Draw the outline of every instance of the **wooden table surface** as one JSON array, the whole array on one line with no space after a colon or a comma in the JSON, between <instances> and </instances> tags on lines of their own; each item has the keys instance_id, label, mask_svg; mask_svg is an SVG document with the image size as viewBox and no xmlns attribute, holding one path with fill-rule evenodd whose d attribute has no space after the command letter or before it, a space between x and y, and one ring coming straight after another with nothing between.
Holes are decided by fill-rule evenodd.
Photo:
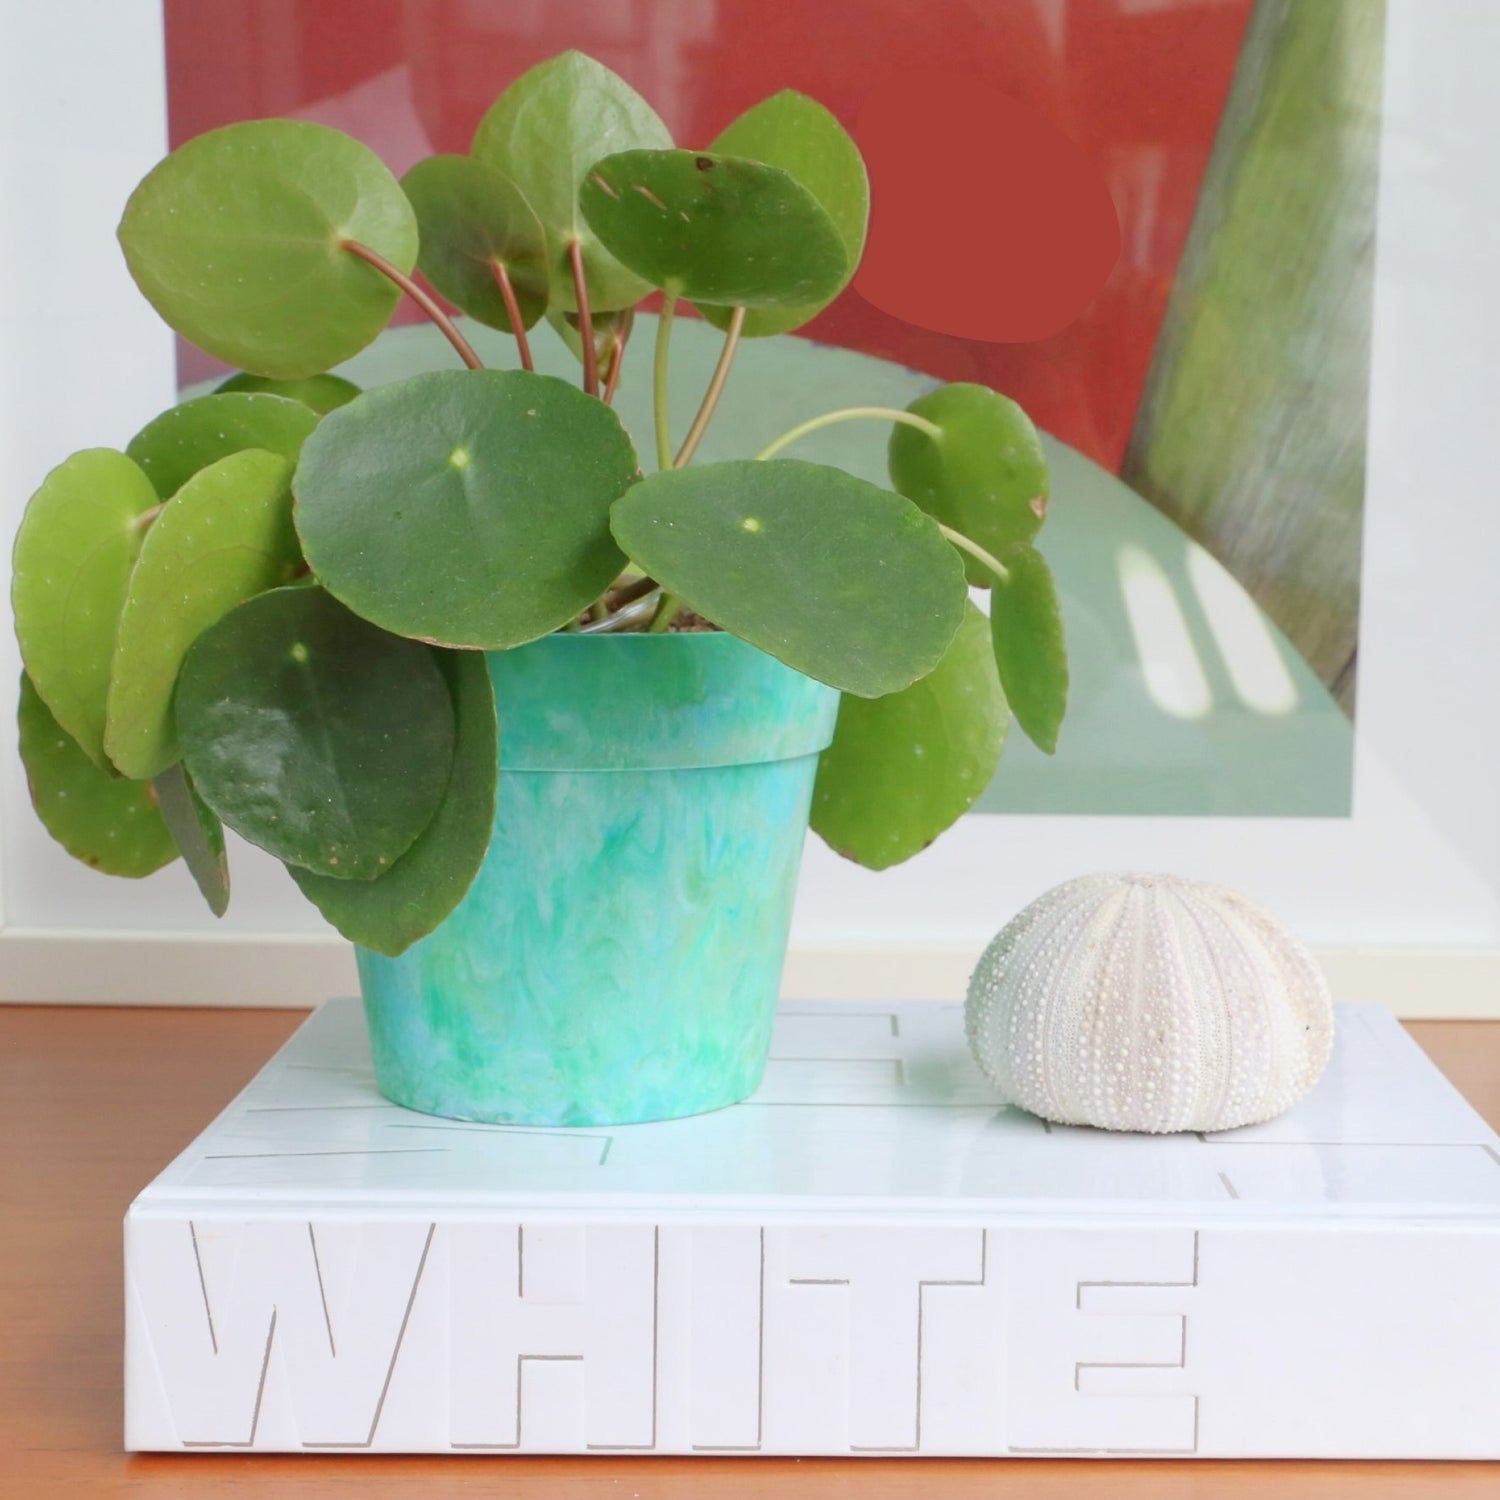
<instances>
[{"instance_id":1,"label":"wooden table surface","mask_svg":"<svg viewBox=\"0 0 1500 1500\"><path fill-rule=\"evenodd\" d=\"M1274 1492L1278 1499L1500 1494L1500 1464L1246 1463L1216 1461L910 1460L460 1457L127 1455L122 1452L122 1216L135 1193L200 1130L301 1020L301 1012L0 1007L0 1496L20 1500L60 1493L70 1496L359 1495L365 1500L410 1494L640 1500L658 1496L716 1500L765 1495L875 1500L918 1493L933 1500L974 1496L1193 1500ZM1500 1125L1500 1023L1413 1023L1414 1035L1492 1125Z\"/></svg>"}]
</instances>

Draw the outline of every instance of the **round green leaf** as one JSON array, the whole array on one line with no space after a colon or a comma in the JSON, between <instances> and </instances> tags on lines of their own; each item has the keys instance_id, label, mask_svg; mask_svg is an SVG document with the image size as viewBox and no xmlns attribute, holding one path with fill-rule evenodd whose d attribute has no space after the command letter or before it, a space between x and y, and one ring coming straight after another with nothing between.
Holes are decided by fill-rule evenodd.
<instances>
[{"instance_id":1,"label":"round green leaf","mask_svg":"<svg viewBox=\"0 0 1500 1500\"><path fill-rule=\"evenodd\" d=\"M1008 581L994 585L991 600L991 630L1000 679L1017 722L1037 747L1048 754L1055 753L1060 726L1066 713L1069 675L1065 636L1055 583L1043 556L1025 542L1015 542L998 555L1008 571Z\"/></svg>"},{"instance_id":2,"label":"round green leaf","mask_svg":"<svg viewBox=\"0 0 1500 1500\"><path fill-rule=\"evenodd\" d=\"M670 133L652 108L620 77L582 52L568 51L537 65L510 85L481 120L471 146L472 155L512 180L538 216L546 236L551 305L577 311L577 302L569 257L569 243L578 241L592 309L603 311L632 306L650 290L650 285L625 267L602 247L579 209L579 186L592 164L605 155L629 149L670 147Z\"/></svg>"},{"instance_id":3,"label":"round green leaf","mask_svg":"<svg viewBox=\"0 0 1500 1500\"><path fill-rule=\"evenodd\" d=\"M727 127L711 145L712 151L765 163L786 171L811 193L831 219L844 245L847 264L839 292L852 277L862 257L869 212L868 176L858 148L833 115L817 101L794 90L783 90L746 111ZM832 300L831 296L797 306L756 309L746 315L742 332L746 337L767 336L795 329L818 314ZM721 329L728 327L729 311L709 305L701 310L706 320Z\"/></svg>"},{"instance_id":4,"label":"round green leaf","mask_svg":"<svg viewBox=\"0 0 1500 1500\"><path fill-rule=\"evenodd\" d=\"M832 467L785 459L775 462L737 461L664 471L648 476L614 504L614 534L633 560L704 617L809 676L863 698L899 691L937 666L962 620L965 597L962 564L935 524L909 501Z\"/></svg>"},{"instance_id":5,"label":"round green leaf","mask_svg":"<svg viewBox=\"0 0 1500 1500\"><path fill-rule=\"evenodd\" d=\"M444 679L427 648L384 632L348 612L323 590L306 586L271 590L238 607L197 639L183 664L176 695L176 720L186 768L204 801L231 829L287 862L347 879L373 879L394 864L430 822L448 786L453 755L454 715Z\"/></svg>"},{"instance_id":6,"label":"round green leaf","mask_svg":"<svg viewBox=\"0 0 1500 1500\"><path fill-rule=\"evenodd\" d=\"M631 442L611 409L559 379L520 371L451 371L425 375L370 391L325 419L305 447L295 478L296 522L306 555L321 583L358 614L398 634L449 646L496 648L520 645L565 624L602 592L624 561L609 531L609 506L639 474Z\"/></svg>"},{"instance_id":7,"label":"round green leaf","mask_svg":"<svg viewBox=\"0 0 1500 1500\"><path fill-rule=\"evenodd\" d=\"M839 853L871 869L884 869L918 854L974 803L994 775L1004 744L1009 715L991 647L989 625L982 612L968 602L962 624L935 670L904 690L874 700L843 696L833 741L821 755L812 804L812 828Z\"/></svg>"},{"instance_id":8,"label":"round green leaf","mask_svg":"<svg viewBox=\"0 0 1500 1500\"><path fill-rule=\"evenodd\" d=\"M179 753L172 714L172 695L182 661L198 635L247 598L288 582L302 563L291 515L291 461L272 453L249 449L221 459L193 476L163 508L146 537L125 598L112 663L104 744L112 762L125 774L142 780L157 776L178 760Z\"/></svg>"},{"instance_id":9,"label":"round green leaf","mask_svg":"<svg viewBox=\"0 0 1500 1500\"><path fill-rule=\"evenodd\" d=\"M138 879L175 860L177 849L157 809L150 785L115 777L92 761L55 719L26 674L22 675L18 719L20 751L26 771L32 802L48 833L73 857L103 873Z\"/></svg>"},{"instance_id":10,"label":"round green leaf","mask_svg":"<svg viewBox=\"0 0 1500 1500\"><path fill-rule=\"evenodd\" d=\"M316 374L297 379L280 380L239 372L223 381L215 389L217 393L255 393L275 395L298 401L321 416L346 403L360 393L360 387L351 381L330 373Z\"/></svg>"},{"instance_id":11,"label":"round green leaf","mask_svg":"<svg viewBox=\"0 0 1500 1500\"><path fill-rule=\"evenodd\" d=\"M416 212L420 233L419 267L439 292L466 313L490 327L514 333L496 275L496 266L504 269L515 293L524 329L535 325L548 303L546 243L541 224L518 188L506 177L473 157L441 154L422 161L408 172L401 184Z\"/></svg>"},{"instance_id":12,"label":"round green leaf","mask_svg":"<svg viewBox=\"0 0 1500 1500\"><path fill-rule=\"evenodd\" d=\"M145 528L141 518L157 504L157 496L145 474L127 456L109 448L77 452L49 474L28 505L15 542L11 598L21 653L35 690L88 759L104 768L105 703L120 611Z\"/></svg>"},{"instance_id":13,"label":"round green leaf","mask_svg":"<svg viewBox=\"0 0 1500 1500\"><path fill-rule=\"evenodd\" d=\"M341 880L289 865L289 871L302 891L344 937L392 958L434 929L461 901L479 870L489 846L494 817L497 776L497 732L495 699L486 661L479 652L435 652L452 698L456 727L452 769L448 785L436 814L408 851L386 873L373 882Z\"/></svg>"},{"instance_id":14,"label":"round green leaf","mask_svg":"<svg viewBox=\"0 0 1500 1500\"><path fill-rule=\"evenodd\" d=\"M907 424L896 424L889 443L889 468L893 486L937 519L997 555L1013 541L1031 541L1043 524L1049 491L1047 462L1037 431L1024 410L1012 400L981 384L957 383L941 386L908 405L908 411L938 425L942 432L936 437ZM966 555L966 567L971 585L988 588L994 580L983 564Z\"/></svg>"},{"instance_id":15,"label":"round green leaf","mask_svg":"<svg viewBox=\"0 0 1500 1500\"><path fill-rule=\"evenodd\" d=\"M262 449L295 461L303 442L317 425L318 415L305 403L279 395L248 393L215 394L199 397L172 408L151 421L129 443L126 452L145 471L163 500L172 496L196 473L227 455L249 449Z\"/></svg>"},{"instance_id":16,"label":"round green leaf","mask_svg":"<svg viewBox=\"0 0 1500 1500\"><path fill-rule=\"evenodd\" d=\"M152 784L160 813L198 888L215 916L223 916L229 904L230 894L227 857L222 823L200 798L182 766L179 762L154 778Z\"/></svg>"},{"instance_id":17,"label":"round green leaf","mask_svg":"<svg viewBox=\"0 0 1500 1500\"><path fill-rule=\"evenodd\" d=\"M407 273L417 258L415 217L396 180L371 150L338 130L306 121L262 120L229 125L189 140L153 169L132 194L118 230L131 275L165 322L207 351L256 374L292 379L322 372L361 351L385 327L401 295L391 282L344 246L350 240L364 244Z\"/></svg>"},{"instance_id":18,"label":"round green leaf","mask_svg":"<svg viewBox=\"0 0 1500 1500\"><path fill-rule=\"evenodd\" d=\"M833 221L814 196L786 171L742 158L681 150L635 150L607 157L593 165L579 195L583 210L602 243L623 263L655 285L700 304L787 307L828 300L840 290L851 270L848 254Z\"/></svg>"}]
</instances>

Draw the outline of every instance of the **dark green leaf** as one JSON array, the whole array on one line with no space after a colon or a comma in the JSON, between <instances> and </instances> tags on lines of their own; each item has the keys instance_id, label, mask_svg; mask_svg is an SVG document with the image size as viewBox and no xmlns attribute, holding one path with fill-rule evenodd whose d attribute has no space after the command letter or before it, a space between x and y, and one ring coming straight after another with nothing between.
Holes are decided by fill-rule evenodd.
<instances>
[{"instance_id":1,"label":"dark green leaf","mask_svg":"<svg viewBox=\"0 0 1500 1500\"><path fill-rule=\"evenodd\" d=\"M497 648L518 645L564 625L603 591L624 561L609 532L609 507L639 473L634 451L613 410L559 379L520 371L453 371L428 374L373 390L326 418L306 446L295 478L297 526L309 561L322 583L359 615L399 634L450 646Z\"/></svg>"},{"instance_id":2,"label":"dark green leaf","mask_svg":"<svg viewBox=\"0 0 1500 1500\"><path fill-rule=\"evenodd\" d=\"M148 476L163 500L174 495L194 474L227 455L249 449L262 449L295 462L304 439L317 427L318 415L307 403L279 395L238 392L201 396L170 409L144 427L130 442L126 451Z\"/></svg>"},{"instance_id":3,"label":"dark green leaf","mask_svg":"<svg viewBox=\"0 0 1500 1500\"><path fill-rule=\"evenodd\" d=\"M542 223L547 239L551 305L574 311L578 310L568 253L570 240L579 242L592 308L603 311L631 306L650 290L647 283L624 267L601 246L579 210L578 187L592 164L604 155L636 147L670 147L671 135L654 111L623 79L585 54L571 50L537 65L512 83L484 116L473 139L471 154L509 178L518 187Z\"/></svg>"},{"instance_id":4,"label":"dark green leaf","mask_svg":"<svg viewBox=\"0 0 1500 1500\"><path fill-rule=\"evenodd\" d=\"M371 342L389 320L400 294L390 281L343 246L349 240L364 244L407 273L417 258L417 229L411 208L394 177L369 148L336 130L308 121L260 120L228 125L190 139L152 170L131 196L118 232L131 273L148 300L171 326L204 349L253 373L289 379L317 374L347 359Z\"/></svg>"},{"instance_id":5,"label":"dark green leaf","mask_svg":"<svg viewBox=\"0 0 1500 1500\"><path fill-rule=\"evenodd\" d=\"M966 382L944 385L911 403L907 410L941 427L938 437L906 424L895 425L889 443L889 467L893 485L933 516L996 555L1013 541L1030 541L1040 529L1045 515L1049 486L1047 463L1037 430L1017 403L985 386ZM987 567L966 555L966 567L971 585L987 587L994 581Z\"/></svg>"},{"instance_id":6,"label":"dark green leaf","mask_svg":"<svg viewBox=\"0 0 1500 1500\"><path fill-rule=\"evenodd\" d=\"M579 194L583 210L600 241L623 263L655 285L700 304L786 307L828 300L840 290L851 270L845 245L833 221L811 193L785 171L741 158L680 150L635 150L607 157L593 165Z\"/></svg>"},{"instance_id":7,"label":"dark green leaf","mask_svg":"<svg viewBox=\"0 0 1500 1500\"><path fill-rule=\"evenodd\" d=\"M161 815L196 884L214 915L223 916L229 904L230 894L227 858L222 823L197 794L181 763L177 763L153 779L152 784Z\"/></svg>"},{"instance_id":8,"label":"dark green leaf","mask_svg":"<svg viewBox=\"0 0 1500 1500\"><path fill-rule=\"evenodd\" d=\"M302 561L291 517L291 462L275 454L249 448L221 459L194 475L162 510L149 531L131 578L120 618L109 687L105 748L114 764L127 775L144 780L158 775L180 757L172 716L172 694L183 659L197 636L245 599L289 581Z\"/></svg>"},{"instance_id":9,"label":"dark green leaf","mask_svg":"<svg viewBox=\"0 0 1500 1500\"><path fill-rule=\"evenodd\" d=\"M935 670L903 691L872 700L843 696L834 738L821 756L812 805L812 827L835 851L872 869L885 869L922 851L972 805L993 777L1003 748L1009 717L991 646L989 626L982 612L969 602L961 627Z\"/></svg>"},{"instance_id":10,"label":"dark green leaf","mask_svg":"<svg viewBox=\"0 0 1500 1500\"><path fill-rule=\"evenodd\" d=\"M360 387L347 379L330 373L316 374L297 379L281 380L240 372L220 383L215 393L255 393L276 395L297 401L322 415L346 403L360 393Z\"/></svg>"},{"instance_id":11,"label":"dark green leaf","mask_svg":"<svg viewBox=\"0 0 1500 1500\"><path fill-rule=\"evenodd\" d=\"M503 268L515 293L524 329L534 325L548 304L547 247L541 224L518 188L506 177L473 157L441 154L419 162L401 181L417 215L421 239L418 266L440 293L466 313L490 327L514 333L496 275L496 267Z\"/></svg>"},{"instance_id":12,"label":"dark green leaf","mask_svg":"<svg viewBox=\"0 0 1500 1500\"><path fill-rule=\"evenodd\" d=\"M655 473L615 503L612 522L616 537L632 559L709 620L811 677L864 698L901 690L937 666L963 618L965 595L962 564L935 524L909 501L834 468L799 461L729 462Z\"/></svg>"},{"instance_id":13,"label":"dark green leaf","mask_svg":"<svg viewBox=\"0 0 1500 1500\"><path fill-rule=\"evenodd\" d=\"M1009 573L1008 581L994 586L991 599L991 630L1000 679L1017 722L1037 747L1050 755L1055 752L1059 730L1066 712L1069 675L1063 624L1054 581L1044 558L1027 543L1017 541L998 554Z\"/></svg>"},{"instance_id":14,"label":"dark green leaf","mask_svg":"<svg viewBox=\"0 0 1500 1500\"><path fill-rule=\"evenodd\" d=\"M868 177L857 147L832 114L819 102L794 90L783 90L751 108L730 124L710 146L712 151L762 162L790 173L823 207L840 235L848 261L842 285L853 276L863 252L869 209ZM832 297L797 306L752 310L746 317L742 333L749 337L771 335L797 328L821 311ZM702 309L705 319L721 329L728 326L729 312L708 305Z\"/></svg>"},{"instance_id":15,"label":"dark green leaf","mask_svg":"<svg viewBox=\"0 0 1500 1500\"><path fill-rule=\"evenodd\" d=\"M348 612L320 588L289 587L262 594L237 608L198 638L183 664L176 695L176 720L186 768L203 799L230 828L285 861L344 878L373 880L404 854L431 820L449 783L454 741L453 709L444 681L427 647L387 634Z\"/></svg>"},{"instance_id":16,"label":"dark green leaf","mask_svg":"<svg viewBox=\"0 0 1500 1500\"><path fill-rule=\"evenodd\" d=\"M158 503L148 478L127 456L109 448L77 452L49 474L28 505L16 539L12 583L12 601L18 640L33 686L64 730L97 766L108 767L103 746L106 698L120 612L145 528L141 518Z\"/></svg>"},{"instance_id":17,"label":"dark green leaf","mask_svg":"<svg viewBox=\"0 0 1500 1500\"><path fill-rule=\"evenodd\" d=\"M480 652L436 652L452 697L456 726L452 771L444 798L431 822L408 851L375 882L339 880L289 865L291 875L304 893L344 937L393 958L433 929L456 907L469 888L487 852L493 824L497 775L497 732L495 698L486 662Z\"/></svg>"},{"instance_id":18,"label":"dark green leaf","mask_svg":"<svg viewBox=\"0 0 1500 1500\"><path fill-rule=\"evenodd\" d=\"M175 860L178 852L158 810L150 785L118 778L94 763L56 720L23 673L18 718L21 756L25 766L32 802L48 833L73 857L103 873L138 879Z\"/></svg>"}]
</instances>

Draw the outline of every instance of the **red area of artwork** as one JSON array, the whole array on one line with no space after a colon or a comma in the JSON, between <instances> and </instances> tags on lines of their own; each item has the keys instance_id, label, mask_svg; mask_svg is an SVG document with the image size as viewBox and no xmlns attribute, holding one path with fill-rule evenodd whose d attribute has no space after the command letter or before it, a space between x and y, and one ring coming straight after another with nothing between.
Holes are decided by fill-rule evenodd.
<instances>
[{"instance_id":1,"label":"red area of artwork","mask_svg":"<svg viewBox=\"0 0 1500 1500\"><path fill-rule=\"evenodd\" d=\"M983 381L1016 397L1042 425L1114 470L1123 454L1252 0L870 0L637 0L617 6L578 0L165 0L172 143L233 120L281 114L317 119L359 135L399 173L431 151L463 151L483 110L511 79L554 52L575 46L601 59L651 99L683 144L704 145L737 113L780 87L796 87L821 99L859 138L864 101L908 77L946 77L1012 102L1077 147L1077 157L1102 179L1118 220L1121 249L1101 289L1062 331L1034 342L990 343L982 309L937 331L901 319L888 308L915 309L872 287L883 307L852 289L803 331L810 336L900 362L940 377ZM932 194L909 206L893 190L874 212L869 256L876 271L891 264L890 226L927 216L935 279L962 285L950 267L952 224L933 214ZM1042 247L1068 207L1027 203L1022 214L1033 243ZM213 362L190 350L182 366L185 380L211 374ZM908 111L914 136L922 127L923 102L914 90ZM958 148L981 161L987 142L965 139ZM884 155L874 135L862 148Z\"/></svg>"},{"instance_id":2,"label":"red area of artwork","mask_svg":"<svg viewBox=\"0 0 1500 1500\"><path fill-rule=\"evenodd\" d=\"M864 98L854 128L871 177L872 208L867 251L854 284L860 294L887 314L938 332L990 342L1031 343L1057 335L1079 318L1096 298L1120 252L1120 228L1103 176L1090 156L1034 109L1002 94L977 76L905 70L889 77Z\"/></svg>"}]
</instances>

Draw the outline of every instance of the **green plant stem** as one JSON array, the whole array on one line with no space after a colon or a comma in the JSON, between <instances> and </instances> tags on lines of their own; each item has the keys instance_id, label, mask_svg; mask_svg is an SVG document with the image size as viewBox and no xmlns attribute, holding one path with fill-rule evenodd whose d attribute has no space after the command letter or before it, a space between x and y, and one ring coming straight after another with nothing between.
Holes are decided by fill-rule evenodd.
<instances>
[{"instance_id":1,"label":"green plant stem","mask_svg":"<svg viewBox=\"0 0 1500 1500\"><path fill-rule=\"evenodd\" d=\"M503 263L496 260L491 262L494 278L500 291L517 345L518 354L522 368L529 372L535 370L528 340L513 286Z\"/></svg>"},{"instance_id":2,"label":"green plant stem","mask_svg":"<svg viewBox=\"0 0 1500 1500\"><path fill-rule=\"evenodd\" d=\"M734 309L718 361L700 406L675 460L675 467L683 467L692 460L721 398L734 357L739 344L747 310L742 306Z\"/></svg>"},{"instance_id":3,"label":"green plant stem","mask_svg":"<svg viewBox=\"0 0 1500 1500\"><path fill-rule=\"evenodd\" d=\"M571 238L568 251L574 286L582 349L584 389L587 394L597 397L600 393L597 349L595 345L592 314L589 302L580 241Z\"/></svg>"},{"instance_id":4,"label":"green plant stem","mask_svg":"<svg viewBox=\"0 0 1500 1500\"><path fill-rule=\"evenodd\" d=\"M668 388L669 360L669 346L676 301L675 293L665 292L658 320L654 357L653 394L658 468L664 470L673 466Z\"/></svg>"},{"instance_id":5,"label":"green plant stem","mask_svg":"<svg viewBox=\"0 0 1500 1500\"><path fill-rule=\"evenodd\" d=\"M682 445L674 459L670 459L670 425L665 421L667 368L663 330L670 323L673 300L664 300L662 320L659 324L656 377L657 381L658 459L660 467L683 467L692 460L721 398L740 340L747 309L739 306L734 309L718 361L701 403ZM651 633L662 633L669 627L682 603L678 596L665 592L649 628Z\"/></svg>"},{"instance_id":6,"label":"green plant stem","mask_svg":"<svg viewBox=\"0 0 1500 1500\"><path fill-rule=\"evenodd\" d=\"M1009 570L990 553L982 547L954 529L942 523L938 523L939 530L953 545L970 554L984 566L1002 583L1008 582L1010 576Z\"/></svg>"},{"instance_id":7,"label":"green plant stem","mask_svg":"<svg viewBox=\"0 0 1500 1500\"><path fill-rule=\"evenodd\" d=\"M840 409L808 420L784 433L756 454L757 459L766 460L774 457L790 444L811 433L843 421L859 419L873 419L901 423L917 428L935 439L941 437L941 428L933 422L907 411L890 408L869 406Z\"/></svg>"},{"instance_id":8,"label":"green plant stem","mask_svg":"<svg viewBox=\"0 0 1500 1500\"><path fill-rule=\"evenodd\" d=\"M356 241L346 239L341 242L342 248L367 262L404 292L442 332L467 366L472 369L483 369L483 363L453 321L432 296L407 275L376 251Z\"/></svg>"}]
</instances>

